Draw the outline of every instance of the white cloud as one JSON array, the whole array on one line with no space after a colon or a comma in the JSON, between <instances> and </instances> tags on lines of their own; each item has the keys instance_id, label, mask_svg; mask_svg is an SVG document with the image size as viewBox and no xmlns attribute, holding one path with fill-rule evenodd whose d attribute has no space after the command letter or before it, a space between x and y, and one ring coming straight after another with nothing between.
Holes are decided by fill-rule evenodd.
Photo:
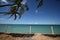
<instances>
[{"instance_id":1,"label":"white cloud","mask_svg":"<svg viewBox=\"0 0 60 40\"><path fill-rule=\"evenodd\" d=\"M7 0L1 0L2 2L7 3L8 3Z\"/></svg>"}]
</instances>

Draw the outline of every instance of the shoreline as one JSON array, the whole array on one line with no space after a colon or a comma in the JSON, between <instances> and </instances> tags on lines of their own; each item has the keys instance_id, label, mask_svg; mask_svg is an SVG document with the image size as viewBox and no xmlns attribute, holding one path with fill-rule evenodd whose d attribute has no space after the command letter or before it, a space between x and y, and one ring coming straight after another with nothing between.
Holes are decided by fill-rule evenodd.
<instances>
[{"instance_id":1,"label":"shoreline","mask_svg":"<svg viewBox=\"0 0 60 40\"><path fill-rule=\"evenodd\" d=\"M0 32L0 36L2 34L10 35L14 37L19 37L24 36L29 37L30 35L30 37L38 34L50 37L60 37L60 34L45 34L37 33L33 34L27 33L10 33Z\"/></svg>"},{"instance_id":2,"label":"shoreline","mask_svg":"<svg viewBox=\"0 0 60 40\"><path fill-rule=\"evenodd\" d=\"M38 33L32 34L28 34L16 33L6 33L0 32L0 40L60 40L60 34L56 35L57 34L42 34Z\"/></svg>"}]
</instances>

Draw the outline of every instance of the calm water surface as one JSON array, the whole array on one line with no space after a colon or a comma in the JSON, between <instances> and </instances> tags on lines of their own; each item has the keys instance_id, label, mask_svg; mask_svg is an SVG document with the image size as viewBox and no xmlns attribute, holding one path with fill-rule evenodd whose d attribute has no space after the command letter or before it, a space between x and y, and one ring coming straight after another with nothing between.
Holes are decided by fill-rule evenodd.
<instances>
[{"instance_id":1,"label":"calm water surface","mask_svg":"<svg viewBox=\"0 0 60 40\"><path fill-rule=\"evenodd\" d=\"M25 24L27 25L23 24L0 24L0 32L9 32L16 33L14 32L19 33L41 33L46 34L44 33L48 34L51 34L52 33L51 28L52 25L29 25ZM53 25L53 29L55 34L60 34L60 25ZM30 28L30 26L31 26L31 27Z\"/></svg>"}]
</instances>

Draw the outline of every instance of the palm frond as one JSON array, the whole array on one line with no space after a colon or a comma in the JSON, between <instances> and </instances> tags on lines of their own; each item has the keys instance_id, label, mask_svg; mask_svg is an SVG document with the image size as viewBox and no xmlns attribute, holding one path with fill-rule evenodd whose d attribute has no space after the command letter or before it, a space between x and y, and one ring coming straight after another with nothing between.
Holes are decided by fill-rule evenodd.
<instances>
[{"instance_id":1,"label":"palm frond","mask_svg":"<svg viewBox=\"0 0 60 40\"><path fill-rule=\"evenodd\" d=\"M28 5L25 5L27 12L29 9Z\"/></svg>"},{"instance_id":2,"label":"palm frond","mask_svg":"<svg viewBox=\"0 0 60 40\"><path fill-rule=\"evenodd\" d=\"M15 14L18 10L18 6L13 6L11 7L9 12L12 14Z\"/></svg>"},{"instance_id":3,"label":"palm frond","mask_svg":"<svg viewBox=\"0 0 60 40\"><path fill-rule=\"evenodd\" d=\"M18 19L17 18L17 15L15 15L20 13L16 12L15 14L11 14L9 18L12 18L10 17L14 16L14 20Z\"/></svg>"},{"instance_id":4,"label":"palm frond","mask_svg":"<svg viewBox=\"0 0 60 40\"><path fill-rule=\"evenodd\" d=\"M24 12L25 11L23 7L21 7L19 15L19 17L20 19L23 14Z\"/></svg>"},{"instance_id":5,"label":"palm frond","mask_svg":"<svg viewBox=\"0 0 60 40\"><path fill-rule=\"evenodd\" d=\"M11 11L7 12L0 12L0 14L9 15L11 16L8 18L12 18L10 17L14 16L14 20L18 19L17 18L17 13L20 19L21 17L25 11L25 8L28 12L29 8L27 4L24 4L20 3L24 0L12 0L14 4L8 4L0 5L0 7L11 6L11 8L9 10ZM41 7L43 4L43 0L40 0L38 5L37 8ZM18 12L17 12L19 8L20 7L21 7L20 10L19 14Z\"/></svg>"},{"instance_id":6,"label":"palm frond","mask_svg":"<svg viewBox=\"0 0 60 40\"><path fill-rule=\"evenodd\" d=\"M0 5L0 7L11 6L16 5L21 6L21 2L24 0L10 0L14 3L12 4L6 4Z\"/></svg>"},{"instance_id":7,"label":"palm frond","mask_svg":"<svg viewBox=\"0 0 60 40\"><path fill-rule=\"evenodd\" d=\"M4 14L9 12L0 12L0 14Z\"/></svg>"},{"instance_id":8,"label":"palm frond","mask_svg":"<svg viewBox=\"0 0 60 40\"><path fill-rule=\"evenodd\" d=\"M4 5L0 5L0 7L10 6L17 5L15 4L2 4Z\"/></svg>"},{"instance_id":9,"label":"palm frond","mask_svg":"<svg viewBox=\"0 0 60 40\"><path fill-rule=\"evenodd\" d=\"M16 13L17 15L18 6L15 6L11 7L11 8L9 12L0 12L0 14L9 15L10 15L9 19L10 18L14 15L15 18L14 19L15 21L17 17Z\"/></svg>"},{"instance_id":10,"label":"palm frond","mask_svg":"<svg viewBox=\"0 0 60 40\"><path fill-rule=\"evenodd\" d=\"M18 15L16 15L18 10L18 6L13 6L12 8L11 6L10 12L12 15L11 16L15 15L13 16L15 17L14 20L16 20L17 16Z\"/></svg>"},{"instance_id":11,"label":"palm frond","mask_svg":"<svg viewBox=\"0 0 60 40\"><path fill-rule=\"evenodd\" d=\"M2 14L5 15L10 15L12 13L7 12L9 13Z\"/></svg>"},{"instance_id":12,"label":"palm frond","mask_svg":"<svg viewBox=\"0 0 60 40\"><path fill-rule=\"evenodd\" d=\"M11 2L20 2L18 1L22 2L24 0L11 0Z\"/></svg>"},{"instance_id":13,"label":"palm frond","mask_svg":"<svg viewBox=\"0 0 60 40\"><path fill-rule=\"evenodd\" d=\"M14 15L12 13L9 18L10 18Z\"/></svg>"},{"instance_id":14,"label":"palm frond","mask_svg":"<svg viewBox=\"0 0 60 40\"><path fill-rule=\"evenodd\" d=\"M40 0L39 4L38 4L37 8L41 7L43 4L43 0Z\"/></svg>"},{"instance_id":15,"label":"palm frond","mask_svg":"<svg viewBox=\"0 0 60 40\"><path fill-rule=\"evenodd\" d=\"M14 3L18 4L22 2L24 0L13 0Z\"/></svg>"},{"instance_id":16,"label":"palm frond","mask_svg":"<svg viewBox=\"0 0 60 40\"><path fill-rule=\"evenodd\" d=\"M17 15L15 13L14 17L15 16L14 20L18 19L17 18Z\"/></svg>"},{"instance_id":17,"label":"palm frond","mask_svg":"<svg viewBox=\"0 0 60 40\"><path fill-rule=\"evenodd\" d=\"M19 17L19 20L21 18L20 13L17 12L17 13Z\"/></svg>"},{"instance_id":18,"label":"palm frond","mask_svg":"<svg viewBox=\"0 0 60 40\"><path fill-rule=\"evenodd\" d=\"M10 13L8 12L0 12L0 14L6 15L10 15Z\"/></svg>"},{"instance_id":19,"label":"palm frond","mask_svg":"<svg viewBox=\"0 0 60 40\"><path fill-rule=\"evenodd\" d=\"M21 7L22 4L20 3L24 0L14 0L14 3L18 5L18 7Z\"/></svg>"}]
</instances>

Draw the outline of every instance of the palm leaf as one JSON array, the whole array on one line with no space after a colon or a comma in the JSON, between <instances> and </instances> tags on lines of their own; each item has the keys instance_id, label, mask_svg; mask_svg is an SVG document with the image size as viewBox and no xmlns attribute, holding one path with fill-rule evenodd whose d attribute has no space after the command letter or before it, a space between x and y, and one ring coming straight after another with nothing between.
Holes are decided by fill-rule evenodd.
<instances>
[{"instance_id":1,"label":"palm leaf","mask_svg":"<svg viewBox=\"0 0 60 40\"><path fill-rule=\"evenodd\" d=\"M15 18L13 19L16 20L17 16L18 15L16 15L18 10L18 6L13 6L12 8L11 6L10 12L12 15L13 17L13 14Z\"/></svg>"},{"instance_id":2,"label":"palm leaf","mask_svg":"<svg viewBox=\"0 0 60 40\"><path fill-rule=\"evenodd\" d=\"M20 8L21 6L21 2L24 0L14 0L14 3L18 5Z\"/></svg>"},{"instance_id":3,"label":"palm leaf","mask_svg":"<svg viewBox=\"0 0 60 40\"><path fill-rule=\"evenodd\" d=\"M17 15L18 6L15 6L11 7L11 8L9 12L0 12L0 14L9 15L10 15L9 19L10 18L14 15L15 18L14 19L15 21L17 17L16 13Z\"/></svg>"},{"instance_id":4,"label":"palm leaf","mask_svg":"<svg viewBox=\"0 0 60 40\"><path fill-rule=\"evenodd\" d=\"M22 2L24 0L10 0L13 2L20 2L18 1Z\"/></svg>"},{"instance_id":5,"label":"palm leaf","mask_svg":"<svg viewBox=\"0 0 60 40\"><path fill-rule=\"evenodd\" d=\"M40 0L39 4L38 4L37 8L41 7L43 4L43 0Z\"/></svg>"},{"instance_id":6,"label":"palm leaf","mask_svg":"<svg viewBox=\"0 0 60 40\"><path fill-rule=\"evenodd\" d=\"M20 13L16 12L15 14L11 14L9 18L12 18L10 17L14 16L14 20L18 19L17 18L17 15L15 15Z\"/></svg>"},{"instance_id":7,"label":"palm leaf","mask_svg":"<svg viewBox=\"0 0 60 40\"><path fill-rule=\"evenodd\" d=\"M14 15L12 13L9 18L10 18Z\"/></svg>"},{"instance_id":8,"label":"palm leaf","mask_svg":"<svg viewBox=\"0 0 60 40\"><path fill-rule=\"evenodd\" d=\"M0 14L9 15L11 14L8 12L0 12Z\"/></svg>"},{"instance_id":9,"label":"palm leaf","mask_svg":"<svg viewBox=\"0 0 60 40\"><path fill-rule=\"evenodd\" d=\"M13 6L11 7L9 12L12 14L16 14L16 13L18 10L18 6Z\"/></svg>"},{"instance_id":10,"label":"palm leaf","mask_svg":"<svg viewBox=\"0 0 60 40\"><path fill-rule=\"evenodd\" d=\"M15 16L14 20L18 19L17 18L17 15L15 13L14 17Z\"/></svg>"},{"instance_id":11,"label":"palm leaf","mask_svg":"<svg viewBox=\"0 0 60 40\"><path fill-rule=\"evenodd\" d=\"M19 15L19 17L20 19L23 14L24 12L25 11L23 7L21 7Z\"/></svg>"},{"instance_id":12,"label":"palm leaf","mask_svg":"<svg viewBox=\"0 0 60 40\"><path fill-rule=\"evenodd\" d=\"M0 12L0 14L4 14L9 12Z\"/></svg>"},{"instance_id":13,"label":"palm leaf","mask_svg":"<svg viewBox=\"0 0 60 40\"><path fill-rule=\"evenodd\" d=\"M19 20L21 18L20 13L17 13L19 17Z\"/></svg>"},{"instance_id":14,"label":"palm leaf","mask_svg":"<svg viewBox=\"0 0 60 40\"><path fill-rule=\"evenodd\" d=\"M6 4L0 5L0 7L10 6L17 5L20 7L21 7L21 2L24 0L13 0L11 1L15 3L11 4Z\"/></svg>"},{"instance_id":15,"label":"palm leaf","mask_svg":"<svg viewBox=\"0 0 60 40\"><path fill-rule=\"evenodd\" d=\"M17 5L15 4L2 4L4 5L0 5L0 7L10 6Z\"/></svg>"},{"instance_id":16,"label":"palm leaf","mask_svg":"<svg viewBox=\"0 0 60 40\"><path fill-rule=\"evenodd\" d=\"M28 5L25 5L27 12L29 9Z\"/></svg>"}]
</instances>

